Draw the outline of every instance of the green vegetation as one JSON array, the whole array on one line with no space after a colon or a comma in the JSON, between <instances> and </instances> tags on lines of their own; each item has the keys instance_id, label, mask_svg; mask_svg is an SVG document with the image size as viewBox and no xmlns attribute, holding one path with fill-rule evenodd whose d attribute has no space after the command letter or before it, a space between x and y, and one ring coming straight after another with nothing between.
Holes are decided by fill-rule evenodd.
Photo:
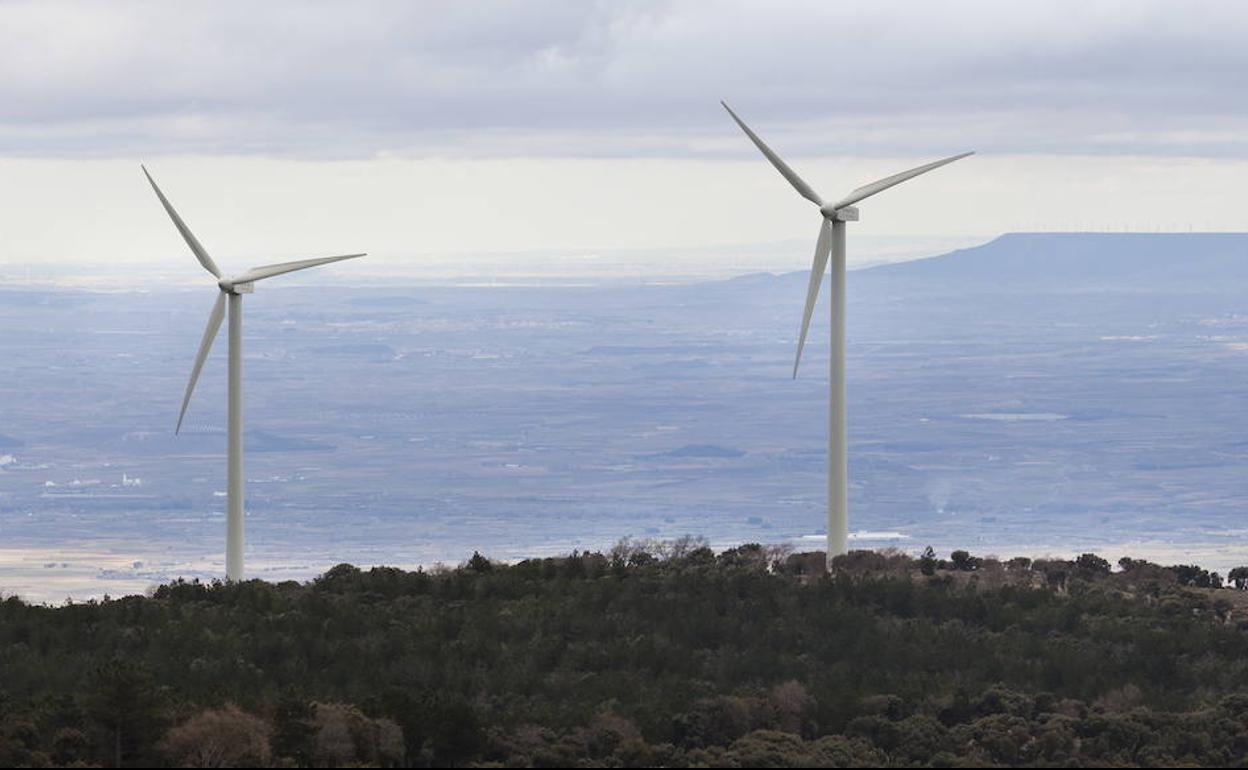
<instances>
[{"instance_id":1,"label":"green vegetation","mask_svg":"<svg viewBox=\"0 0 1248 770\"><path fill-rule=\"evenodd\" d=\"M501 565L476 555L457 569L429 572L340 565L308 584L173 582L143 596L46 608L11 598L0 603L0 765L70 764L492 766L705 766L1206 765L1244 767L1248 748L1248 624L1240 624L1248 596L1196 566L1165 567L1124 558L1118 571L1093 554L1072 561L984 558L957 551L946 561L929 551L920 560L894 553L854 552L824 576L821 554L789 554L751 544L716 555L698 543L624 544L611 551Z\"/></svg>"}]
</instances>

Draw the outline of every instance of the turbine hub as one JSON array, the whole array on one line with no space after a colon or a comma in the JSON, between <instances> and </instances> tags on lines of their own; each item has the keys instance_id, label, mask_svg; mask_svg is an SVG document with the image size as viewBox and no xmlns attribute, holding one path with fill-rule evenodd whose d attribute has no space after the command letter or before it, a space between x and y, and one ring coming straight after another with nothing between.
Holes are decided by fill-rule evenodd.
<instances>
[{"instance_id":1,"label":"turbine hub","mask_svg":"<svg viewBox=\"0 0 1248 770\"><path fill-rule=\"evenodd\" d=\"M859 213L857 208L853 206L846 206L839 208L834 208L832 204L823 205L820 210L824 217L832 220L846 222L859 220Z\"/></svg>"},{"instance_id":2,"label":"turbine hub","mask_svg":"<svg viewBox=\"0 0 1248 770\"><path fill-rule=\"evenodd\" d=\"M231 279L223 278L218 281L218 286L220 290L229 294L246 294L254 292L254 282L236 283Z\"/></svg>"}]
</instances>

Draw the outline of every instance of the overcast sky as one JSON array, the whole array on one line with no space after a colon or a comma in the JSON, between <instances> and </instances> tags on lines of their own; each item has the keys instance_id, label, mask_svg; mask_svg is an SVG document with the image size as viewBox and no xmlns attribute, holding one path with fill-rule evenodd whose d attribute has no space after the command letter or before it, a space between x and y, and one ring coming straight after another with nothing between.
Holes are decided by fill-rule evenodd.
<instances>
[{"instance_id":1,"label":"overcast sky","mask_svg":"<svg viewBox=\"0 0 1248 770\"><path fill-rule=\"evenodd\" d=\"M979 155L875 198L863 207L860 257L891 238L918 252L955 240L1017 229L1248 229L1241 182L1248 181L1248 104L1241 85L1248 66L1248 4L1229 2L715 2L605 2L285 3L63 3L0 1L0 265L109 260L158 264L186 255L136 168L144 159L199 237L222 260L368 249L377 266L408 270L421 265L500 256L541 269L620 251L669 251L697 266L724 251L801 266L818 225L817 215L761 158L717 104L724 97L826 197L933 157L974 148Z\"/></svg>"}]
</instances>

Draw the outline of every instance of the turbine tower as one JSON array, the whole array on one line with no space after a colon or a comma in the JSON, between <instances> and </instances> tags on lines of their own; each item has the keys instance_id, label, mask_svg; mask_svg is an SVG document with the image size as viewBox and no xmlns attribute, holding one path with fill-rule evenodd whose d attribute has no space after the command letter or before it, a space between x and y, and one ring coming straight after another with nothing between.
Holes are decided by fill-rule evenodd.
<instances>
[{"instance_id":1,"label":"turbine tower","mask_svg":"<svg viewBox=\"0 0 1248 770\"><path fill-rule=\"evenodd\" d=\"M847 461L845 380L845 357L846 343L845 306L846 222L859 220L858 211L854 204L898 184L972 154L966 152L914 168L859 187L833 203L827 203L746 125L726 103L720 101L728 113L769 161L800 195L819 207L821 220L807 292L793 372L795 379L814 307L828 261L831 256L831 341L829 409L827 550L826 567L830 570L834 558L848 552Z\"/></svg>"},{"instance_id":2,"label":"turbine tower","mask_svg":"<svg viewBox=\"0 0 1248 770\"><path fill-rule=\"evenodd\" d=\"M199 375L222 323L228 303L228 398L226 579L239 582L243 579L244 519L243 435L242 416L242 295L252 293L256 281L295 271L366 255L354 254L310 259L256 267L234 277L225 277L209 255L166 198L145 167L141 167L162 205L200 264L217 280L218 294L207 323L184 395L175 433L179 432Z\"/></svg>"}]
</instances>

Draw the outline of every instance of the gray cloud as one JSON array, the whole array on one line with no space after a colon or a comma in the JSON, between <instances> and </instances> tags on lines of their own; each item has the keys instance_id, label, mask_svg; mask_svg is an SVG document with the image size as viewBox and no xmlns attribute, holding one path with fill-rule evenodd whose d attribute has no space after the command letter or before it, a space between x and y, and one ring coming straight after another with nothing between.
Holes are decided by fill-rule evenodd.
<instances>
[{"instance_id":1,"label":"gray cloud","mask_svg":"<svg viewBox=\"0 0 1248 770\"><path fill-rule=\"evenodd\" d=\"M1248 110L1239 81L1248 70L1248 6L1230 2L972 2L922 3L893 0L848 3L687 1L671 2L545 2L175 3L12 2L0 4L0 154L14 156L258 153L303 157L363 157L376 155L743 156L751 152L719 109L718 98L728 98L773 141L792 154L926 154L970 147L994 152L1248 156Z\"/></svg>"}]
</instances>

